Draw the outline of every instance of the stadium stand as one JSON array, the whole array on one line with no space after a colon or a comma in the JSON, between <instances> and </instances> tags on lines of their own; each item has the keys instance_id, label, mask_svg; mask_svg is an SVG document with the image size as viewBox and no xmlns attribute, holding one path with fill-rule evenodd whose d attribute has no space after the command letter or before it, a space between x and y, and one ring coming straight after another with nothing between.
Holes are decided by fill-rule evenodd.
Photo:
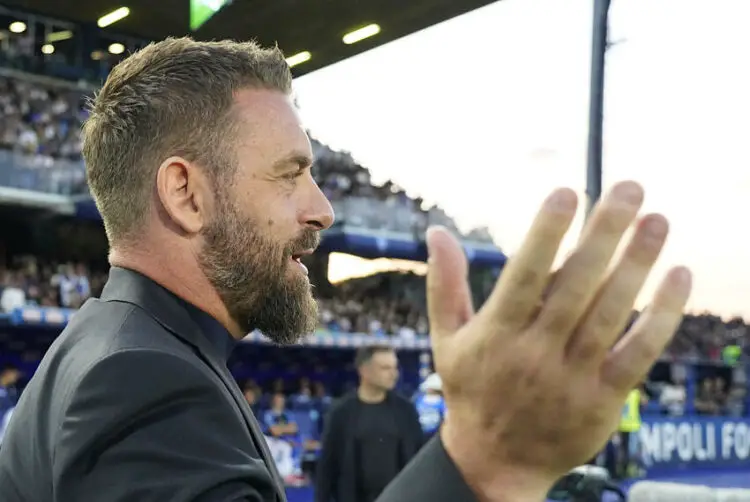
<instances>
[{"instance_id":1,"label":"stadium stand","mask_svg":"<svg viewBox=\"0 0 750 502\"><path fill-rule=\"evenodd\" d=\"M411 395L430 368L428 326L425 309L423 277L412 273L387 272L334 285L327 280L329 253L341 251L369 258L378 257L425 260L423 234L428 225L438 223L459 230L440 207L429 208L390 181L378 187L372 183L370 172L345 152L334 151L318 141L313 141L317 161L313 174L337 211L337 224L325 235L320 252L307 263L320 298L319 329L300 346L282 349L268 344L260 333L250 333L228 364L271 436L280 416L297 427L291 441L295 466L287 476L291 486L305 482L299 467L308 473L314 463L321 426L332 398L356 385L352 349L374 341L388 341L398 349L402 370L400 390ZM95 87L87 83L56 80L7 68L43 68L23 63L17 58L33 56L5 48L2 55L6 68L0 68L0 219L5 229L0 238L0 364L19 368L27 379L69 318L88 297L97 296L106 279L106 241L88 192L80 152L80 126L86 117L85 100ZM750 357L750 326L741 318L726 320L708 314L686 315L673 342L651 372L643 388L647 398L642 410L639 456L646 475L688 470L746 468L750 459L750 398L748 394L747 363ZM505 261L485 228L462 235L471 263L471 281L479 304L486 295ZM661 487L634 488L633 500L748 500L747 495L691 488L683 494L660 496Z\"/></svg>"}]
</instances>

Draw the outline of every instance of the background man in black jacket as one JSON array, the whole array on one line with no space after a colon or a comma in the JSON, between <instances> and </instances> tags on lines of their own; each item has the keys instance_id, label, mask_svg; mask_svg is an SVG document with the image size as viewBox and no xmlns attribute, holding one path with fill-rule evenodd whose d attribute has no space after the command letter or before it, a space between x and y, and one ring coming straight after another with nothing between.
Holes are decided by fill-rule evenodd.
<instances>
[{"instance_id":1,"label":"background man in black jacket","mask_svg":"<svg viewBox=\"0 0 750 502\"><path fill-rule=\"evenodd\" d=\"M398 379L398 360L394 350L387 346L374 345L360 348L354 361L361 379L357 391L342 397L329 412L326 418L321 454L316 473L316 501L321 502L374 502L385 488L417 453L422 443L422 434L416 410L411 402L392 391Z\"/></svg>"},{"instance_id":2,"label":"background man in black jacket","mask_svg":"<svg viewBox=\"0 0 750 502\"><path fill-rule=\"evenodd\" d=\"M225 363L234 343L256 328L278 343L294 343L317 326L316 306L301 257L311 252L333 220L331 207L311 176L312 149L291 97L291 74L282 52L248 43L194 41L186 38L161 41L133 54L115 67L95 100L82 136L89 185L105 225L113 268L101 299L87 301L46 354L15 409L0 452L0 500L6 502L272 502L285 500L284 491L257 422ZM540 502L558 477L594 456L617 425L625 397L662 352L679 323L692 286L690 272L682 266L671 270L657 289L649 308L622 337L631 309L665 241L669 225L662 215L644 215L619 261L610 268L615 251L643 204L643 189L634 182L617 183L590 218L576 248L553 277L551 269L576 212L577 196L569 189L555 190L543 204L523 243L506 266L491 296L475 314L467 281L468 265L461 244L444 228L428 230L428 308L435 365L442 378L448 414L438 437L430 441L378 498L379 502Z\"/></svg>"}]
</instances>

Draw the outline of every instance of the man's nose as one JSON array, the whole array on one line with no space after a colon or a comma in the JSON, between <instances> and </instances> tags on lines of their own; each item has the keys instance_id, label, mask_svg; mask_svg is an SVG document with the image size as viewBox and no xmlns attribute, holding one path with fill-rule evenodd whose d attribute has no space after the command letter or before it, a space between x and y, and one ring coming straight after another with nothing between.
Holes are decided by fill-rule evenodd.
<instances>
[{"instance_id":1,"label":"man's nose","mask_svg":"<svg viewBox=\"0 0 750 502\"><path fill-rule=\"evenodd\" d=\"M313 188L310 200L310 207L308 212L306 213L305 224L313 227L317 230L324 230L330 228L333 224L335 220L335 215L332 206L329 201L317 185L313 182Z\"/></svg>"}]
</instances>

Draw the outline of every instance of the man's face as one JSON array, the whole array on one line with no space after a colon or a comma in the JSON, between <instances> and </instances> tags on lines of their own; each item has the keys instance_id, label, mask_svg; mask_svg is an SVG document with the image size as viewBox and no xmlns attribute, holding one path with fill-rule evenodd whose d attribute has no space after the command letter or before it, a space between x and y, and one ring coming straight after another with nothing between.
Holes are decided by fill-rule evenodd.
<instances>
[{"instance_id":1,"label":"man's face","mask_svg":"<svg viewBox=\"0 0 750 502\"><path fill-rule=\"evenodd\" d=\"M290 98L278 92L259 90L245 90L236 94L235 112L240 122L237 143L233 145L237 160L236 175L223 186L216 187L214 217L203 231L204 244L200 257L202 268L218 292L235 322L247 333L256 328L278 344L293 344L316 328L317 312L306 270L299 262L300 257L311 252L320 242L319 232L333 224L333 211L328 201L315 183L311 173L312 153L310 143Z\"/></svg>"},{"instance_id":2,"label":"man's face","mask_svg":"<svg viewBox=\"0 0 750 502\"><path fill-rule=\"evenodd\" d=\"M374 354L371 360L364 365L362 375L368 384L383 390L392 390L395 386L399 377L398 360L394 351L382 351Z\"/></svg>"}]
</instances>

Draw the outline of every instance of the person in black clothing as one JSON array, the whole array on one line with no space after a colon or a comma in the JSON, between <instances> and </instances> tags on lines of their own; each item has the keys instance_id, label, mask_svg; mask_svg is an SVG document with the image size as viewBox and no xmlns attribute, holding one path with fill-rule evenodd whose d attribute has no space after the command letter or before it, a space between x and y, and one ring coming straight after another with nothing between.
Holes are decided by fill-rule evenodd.
<instances>
[{"instance_id":1,"label":"person in black clothing","mask_svg":"<svg viewBox=\"0 0 750 502\"><path fill-rule=\"evenodd\" d=\"M422 442L422 433L417 413L412 403L392 391L398 378L398 361L393 348L385 346L369 346L359 349L355 361L360 377L360 384L356 392L343 397L329 412L323 437L321 458L317 467L316 486L316 502L373 502L419 450Z\"/></svg>"}]
</instances>

